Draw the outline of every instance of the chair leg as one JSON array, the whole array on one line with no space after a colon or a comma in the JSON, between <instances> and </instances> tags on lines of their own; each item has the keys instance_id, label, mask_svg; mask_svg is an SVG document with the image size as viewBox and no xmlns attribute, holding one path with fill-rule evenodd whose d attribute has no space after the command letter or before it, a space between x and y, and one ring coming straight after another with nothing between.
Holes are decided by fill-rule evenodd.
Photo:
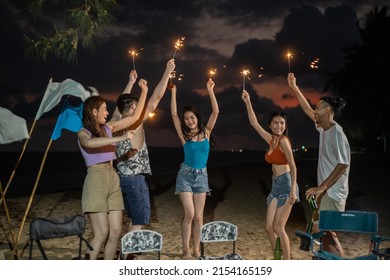
<instances>
[{"instance_id":1,"label":"chair leg","mask_svg":"<svg viewBox=\"0 0 390 280\"><path fill-rule=\"evenodd\" d=\"M33 241L34 240L30 239L30 245L29 256L29 260L32 260L32 255L33 245Z\"/></svg>"},{"instance_id":2,"label":"chair leg","mask_svg":"<svg viewBox=\"0 0 390 280\"><path fill-rule=\"evenodd\" d=\"M40 241L41 240L36 240L37 243L40 251L42 255L45 260L49 260L48 259L47 255L46 255L43 247Z\"/></svg>"},{"instance_id":3,"label":"chair leg","mask_svg":"<svg viewBox=\"0 0 390 280\"><path fill-rule=\"evenodd\" d=\"M79 237L86 243L86 244L89 250L93 251L94 250L90 243L82 236Z\"/></svg>"},{"instance_id":4,"label":"chair leg","mask_svg":"<svg viewBox=\"0 0 390 280\"><path fill-rule=\"evenodd\" d=\"M82 246L82 241L83 241L81 236L78 237L80 237L79 244L78 256L78 260L81 260Z\"/></svg>"}]
</instances>

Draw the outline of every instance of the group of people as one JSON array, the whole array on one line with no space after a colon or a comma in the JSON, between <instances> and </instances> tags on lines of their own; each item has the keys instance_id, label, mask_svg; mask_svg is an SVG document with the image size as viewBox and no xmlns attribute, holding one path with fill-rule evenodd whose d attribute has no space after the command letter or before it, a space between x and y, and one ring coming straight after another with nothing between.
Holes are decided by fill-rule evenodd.
<instances>
[{"instance_id":1,"label":"group of people","mask_svg":"<svg viewBox=\"0 0 390 280\"><path fill-rule=\"evenodd\" d=\"M121 235L122 213L124 208L130 219L129 231L138 230L150 223L150 209L149 188L145 176L151 174L151 170L143 125L149 114L154 111L166 92L170 76L175 67L175 61L172 59L167 62L164 74L147 102L148 84L141 78L138 83L142 93L138 96L131 91L138 77L135 70L130 72L128 83L117 101L117 107L111 119L107 122L108 112L105 100L99 96L91 96L84 102L83 117L83 127L78 133L79 146L87 167L87 173L84 183L82 197L82 212L89 216L93 231L92 250L87 250L86 259L97 259L102 249L104 259L114 259ZM214 144L212 132L217 120L219 112L218 103L214 93L215 82L210 78L207 82L207 89L210 99L212 111L207 121L203 122L200 114L195 106L186 106L178 114L176 101L177 89L175 85L170 85L171 95L171 115L176 132L183 146L184 160L181 164L177 175L175 192L178 196L182 205L184 214L181 226L181 233L183 245L183 259L200 258L200 231L203 224L203 214L207 196L210 192L207 170L207 163L210 149ZM319 210L331 210L344 211L348 190L348 179L350 160L350 153L348 141L340 125L333 118L345 104L339 97L322 97L313 110L298 87L293 73L289 73L287 79L303 110L314 122L320 136L317 186L306 191L306 198L315 197L319 205ZM243 89L242 99L246 107L250 124L269 145L264 159L272 165L272 188L267 200L267 210L265 227L272 249L276 247L276 240L279 236L284 259L290 259L290 243L285 227L294 204L300 201L297 180L297 170L290 140L287 135L287 119L285 113L272 113L268 123L269 132L259 124L252 106L249 93ZM342 255L343 251L335 233L325 235L324 243L325 247ZM193 241L192 252L190 247L191 236Z\"/></svg>"}]
</instances>

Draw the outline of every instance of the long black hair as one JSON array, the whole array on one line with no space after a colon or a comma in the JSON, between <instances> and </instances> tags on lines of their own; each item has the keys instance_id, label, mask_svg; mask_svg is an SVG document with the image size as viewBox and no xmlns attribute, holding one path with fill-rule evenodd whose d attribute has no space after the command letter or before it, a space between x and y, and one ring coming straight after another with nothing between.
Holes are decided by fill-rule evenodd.
<instances>
[{"instance_id":1,"label":"long black hair","mask_svg":"<svg viewBox=\"0 0 390 280\"><path fill-rule=\"evenodd\" d=\"M269 127L271 123L274 118L280 116L278 117L282 117L285 120L286 128L283 133L283 134L287 136L288 135L288 131L287 118L285 113L281 112L272 112L269 118L268 124L268 128Z\"/></svg>"}]
</instances>

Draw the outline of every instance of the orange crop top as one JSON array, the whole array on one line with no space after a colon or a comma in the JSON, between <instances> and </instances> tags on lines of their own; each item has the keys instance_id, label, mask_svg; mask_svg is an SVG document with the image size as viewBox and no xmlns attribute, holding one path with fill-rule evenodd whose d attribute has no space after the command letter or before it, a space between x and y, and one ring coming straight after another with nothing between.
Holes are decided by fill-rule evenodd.
<instances>
[{"instance_id":1,"label":"orange crop top","mask_svg":"<svg viewBox=\"0 0 390 280\"><path fill-rule=\"evenodd\" d=\"M278 165L284 165L288 164L287 159L285 153L282 152L279 146L279 142L278 144L271 153L270 155L268 152L268 150L265 155L265 159L268 163ZM273 138L270 143L270 148L273 142Z\"/></svg>"}]
</instances>

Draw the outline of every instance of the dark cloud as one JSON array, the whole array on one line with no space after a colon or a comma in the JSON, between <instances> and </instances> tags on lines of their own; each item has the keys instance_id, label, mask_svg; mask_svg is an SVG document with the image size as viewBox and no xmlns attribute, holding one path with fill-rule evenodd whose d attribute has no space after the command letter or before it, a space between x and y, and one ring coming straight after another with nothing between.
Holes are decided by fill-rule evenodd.
<instances>
[{"instance_id":1,"label":"dark cloud","mask_svg":"<svg viewBox=\"0 0 390 280\"><path fill-rule=\"evenodd\" d=\"M38 29L46 31L53 28L47 21L53 20L48 14L46 24L32 22L26 11L26 1L4 1L0 5L2 47L0 55L1 62L0 67L0 106L10 108L14 113L27 119L31 124L49 79L60 81L70 77L86 86L95 86L104 97L120 93L127 82L129 72L132 68L132 61L128 51L132 48L143 49L136 61L138 76L147 79L151 93L161 77L168 59L173 55L175 42L179 36L186 36L184 48L176 53L176 72L184 74L182 82L176 81L178 88L178 103L179 109L185 104L196 104L206 119L211 111L209 97L205 95L209 69L218 68L215 78L220 114L215 130L220 147L237 146L241 144L247 148L265 147L256 132L249 125L244 104L241 100L242 68L247 67L251 69L251 77L246 88L251 95L254 108L262 125L266 124L270 112L284 110L289 115L289 131L294 143L316 145L318 141L313 125L298 107L281 108L271 99L256 91L256 85L285 77L288 67L285 55L288 49L295 53L291 63L291 70L297 74L299 86L321 93L329 74L339 68L343 62L342 48L358 42L359 38L356 26L358 15L363 15L377 4L383 4L389 1L317 1L276 1L234 0L214 1L205 0L193 1L118 1L115 24L99 36L98 46L94 52L80 51L79 66L74 67L58 61L43 63L25 58L22 43L23 34L36 34ZM160 129L176 140L169 110L170 93L168 91L159 106L156 118L148 122L148 133L155 136ZM50 134L57 111L43 115L50 120L38 126L46 134ZM309 63L316 57L320 58L318 71L309 69ZM293 100L287 89L281 93L281 100ZM109 110L113 111L114 103L109 101ZM260 72L265 76L261 79L256 78Z\"/></svg>"}]
</instances>

